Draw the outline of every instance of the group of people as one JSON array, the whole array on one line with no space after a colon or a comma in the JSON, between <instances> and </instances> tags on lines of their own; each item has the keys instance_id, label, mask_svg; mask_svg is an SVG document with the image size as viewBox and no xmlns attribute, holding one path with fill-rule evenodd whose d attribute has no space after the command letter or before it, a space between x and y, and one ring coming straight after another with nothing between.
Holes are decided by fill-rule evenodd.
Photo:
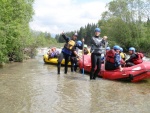
<instances>
[{"instance_id":1,"label":"group of people","mask_svg":"<svg viewBox=\"0 0 150 113\"><path fill-rule=\"evenodd\" d=\"M48 59L53 58L57 58L59 55L60 54L58 50L57 51L55 47L54 47L50 49L47 54L48 54Z\"/></svg>"},{"instance_id":2,"label":"group of people","mask_svg":"<svg viewBox=\"0 0 150 113\"><path fill-rule=\"evenodd\" d=\"M119 68L121 72L123 69L123 67L128 67L133 66L139 64L143 62L142 58L145 56L141 53L136 52L134 47L130 47L129 50L129 55L130 55L129 59L126 60L126 55L127 54L123 53L123 48L121 48L121 47L117 45L113 47L114 48L106 52L106 60L105 69L108 70L114 70L118 68Z\"/></svg>"},{"instance_id":3,"label":"group of people","mask_svg":"<svg viewBox=\"0 0 150 113\"><path fill-rule=\"evenodd\" d=\"M101 31L101 29L99 28L95 28L94 32L95 32L94 36L91 39L91 51L90 49L91 57L91 65L90 80L95 80L99 73L101 69L101 65L104 61L105 63L105 69L107 70L111 70L120 69L120 71L123 71L123 67L126 66L131 66L142 63L143 61L142 59L144 54L136 52L134 47L130 47L129 50L130 57L127 61L126 59L126 55L127 54L123 53L123 48L119 47L121 46L115 45L112 50L109 46L108 48L107 36L105 36L102 38L100 37ZM64 73L67 74L68 68L68 63L70 58L71 64L71 72L76 71L77 67L77 58L79 58L79 56L77 50L78 49L84 50L84 54L88 54L89 52L86 45L83 46L84 39L81 40L83 41L78 41L76 42L78 35L77 33L73 34L72 38L67 37L63 32L62 35L62 36L66 42L63 48L61 53L59 54L58 59L57 69L57 73L60 74L61 63L64 58L65 60L65 66ZM102 48L105 48L105 53L104 57L101 57L103 50ZM96 67L96 71L95 69Z\"/></svg>"}]
</instances>

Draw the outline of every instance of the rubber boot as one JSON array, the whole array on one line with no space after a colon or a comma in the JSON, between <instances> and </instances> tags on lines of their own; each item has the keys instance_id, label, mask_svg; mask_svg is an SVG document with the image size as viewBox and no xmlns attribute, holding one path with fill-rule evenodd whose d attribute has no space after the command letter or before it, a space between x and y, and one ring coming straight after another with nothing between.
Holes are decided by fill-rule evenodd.
<instances>
[{"instance_id":1,"label":"rubber boot","mask_svg":"<svg viewBox=\"0 0 150 113\"><path fill-rule=\"evenodd\" d=\"M98 75L98 74L100 70L96 70L93 76L94 81Z\"/></svg>"},{"instance_id":2,"label":"rubber boot","mask_svg":"<svg viewBox=\"0 0 150 113\"><path fill-rule=\"evenodd\" d=\"M71 66L71 72L75 71L72 69L75 67Z\"/></svg>"},{"instance_id":3,"label":"rubber boot","mask_svg":"<svg viewBox=\"0 0 150 113\"><path fill-rule=\"evenodd\" d=\"M67 67L65 67L64 75L65 74L67 74Z\"/></svg>"},{"instance_id":4,"label":"rubber boot","mask_svg":"<svg viewBox=\"0 0 150 113\"><path fill-rule=\"evenodd\" d=\"M95 72L93 78L95 80L97 76L97 74Z\"/></svg>"},{"instance_id":5,"label":"rubber boot","mask_svg":"<svg viewBox=\"0 0 150 113\"><path fill-rule=\"evenodd\" d=\"M94 75L94 72L91 72L90 75L90 80L92 80Z\"/></svg>"}]
</instances>

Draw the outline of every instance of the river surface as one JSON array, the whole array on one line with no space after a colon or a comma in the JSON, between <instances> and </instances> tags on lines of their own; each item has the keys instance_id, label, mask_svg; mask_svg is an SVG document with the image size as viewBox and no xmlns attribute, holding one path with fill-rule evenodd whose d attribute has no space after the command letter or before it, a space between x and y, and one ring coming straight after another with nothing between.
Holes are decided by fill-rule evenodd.
<instances>
[{"instance_id":1,"label":"river surface","mask_svg":"<svg viewBox=\"0 0 150 113\"><path fill-rule=\"evenodd\" d=\"M61 68L61 74L57 76L57 69L55 65L47 65L43 63L41 53L34 59L29 60L22 63L12 63L6 66L0 70L0 113L150 113L150 80L145 80L138 83L134 83L114 81L105 80L100 78L94 81L90 81L88 75L84 75L77 73L71 73L69 68L69 72L67 75L63 74L63 68Z\"/></svg>"}]
</instances>

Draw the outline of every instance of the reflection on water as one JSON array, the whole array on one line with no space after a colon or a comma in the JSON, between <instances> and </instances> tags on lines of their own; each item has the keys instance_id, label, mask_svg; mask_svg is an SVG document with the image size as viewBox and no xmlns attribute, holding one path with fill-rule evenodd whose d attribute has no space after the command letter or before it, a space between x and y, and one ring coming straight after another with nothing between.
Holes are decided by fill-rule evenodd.
<instances>
[{"instance_id":1,"label":"reflection on water","mask_svg":"<svg viewBox=\"0 0 150 113\"><path fill-rule=\"evenodd\" d=\"M89 76L86 75L84 76L78 73L70 73L70 72L66 75L62 74L57 76L56 70L56 66L49 65L45 65L42 60L42 56L37 56L35 60L29 60L23 63L13 63L0 70L0 98L1 102L0 107L0 113L134 113L132 112L139 113L149 113L150 109L150 81L143 81L139 83L133 84L135 83L128 83L112 81L104 80L99 78L95 81L89 81Z\"/></svg>"}]
</instances>

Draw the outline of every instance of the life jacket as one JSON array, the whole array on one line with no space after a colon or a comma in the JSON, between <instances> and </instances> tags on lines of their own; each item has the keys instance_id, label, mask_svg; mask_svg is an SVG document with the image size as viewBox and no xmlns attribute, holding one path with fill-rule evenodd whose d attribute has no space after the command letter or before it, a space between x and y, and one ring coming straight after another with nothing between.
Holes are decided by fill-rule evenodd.
<instances>
[{"instance_id":1,"label":"life jacket","mask_svg":"<svg viewBox=\"0 0 150 113\"><path fill-rule=\"evenodd\" d=\"M65 44L64 48L62 50L63 53L70 55L72 54L73 47L75 46L75 41L71 40L69 40L69 42Z\"/></svg>"},{"instance_id":2,"label":"life jacket","mask_svg":"<svg viewBox=\"0 0 150 113\"><path fill-rule=\"evenodd\" d=\"M65 47L70 50L72 50L75 45L75 41L71 40L66 44L66 46Z\"/></svg>"},{"instance_id":3,"label":"life jacket","mask_svg":"<svg viewBox=\"0 0 150 113\"><path fill-rule=\"evenodd\" d=\"M106 61L111 63L115 63L115 58L116 52L112 49L113 50L109 50L106 54Z\"/></svg>"},{"instance_id":4,"label":"life jacket","mask_svg":"<svg viewBox=\"0 0 150 113\"><path fill-rule=\"evenodd\" d=\"M120 55L123 60L127 59L126 58L126 54L122 52L121 51Z\"/></svg>"},{"instance_id":5,"label":"life jacket","mask_svg":"<svg viewBox=\"0 0 150 113\"><path fill-rule=\"evenodd\" d=\"M142 58L145 56L141 53L136 53L137 57L132 59L132 62L135 64L139 64L143 62Z\"/></svg>"}]
</instances>

